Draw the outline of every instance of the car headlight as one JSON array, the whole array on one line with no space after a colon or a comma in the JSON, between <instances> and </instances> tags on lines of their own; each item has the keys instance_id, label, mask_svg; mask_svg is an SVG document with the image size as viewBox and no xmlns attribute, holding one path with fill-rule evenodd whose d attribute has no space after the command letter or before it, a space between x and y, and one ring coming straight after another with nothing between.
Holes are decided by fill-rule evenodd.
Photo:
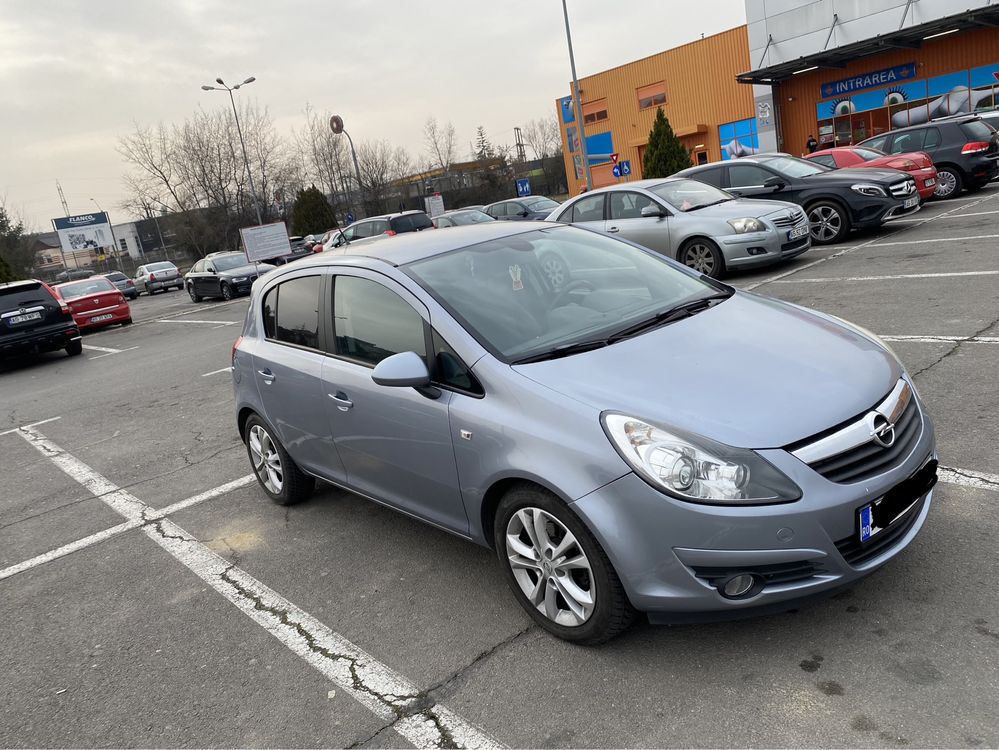
<instances>
[{"instance_id":1,"label":"car headlight","mask_svg":"<svg viewBox=\"0 0 999 750\"><path fill-rule=\"evenodd\" d=\"M767 227L762 222L755 218L748 217L729 220L728 222L736 232L740 234L745 233L766 231Z\"/></svg>"},{"instance_id":2,"label":"car headlight","mask_svg":"<svg viewBox=\"0 0 999 750\"><path fill-rule=\"evenodd\" d=\"M601 416L605 432L624 460L644 479L657 489L680 500L705 504L734 505L751 505L793 502L801 497L801 491L790 479L752 450L731 447L700 436L695 436L679 430L663 428L634 417L608 412Z\"/></svg>"},{"instance_id":3,"label":"car headlight","mask_svg":"<svg viewBox=\"0 0 999 750\"><path fill-rule=\"evenodd\" d=\"M876 197L887 197L887 192L881 186L873 184L861 183L850 186L852 190L861 194Z\"/></svg>"},{"instance_id":4,"label":"car headlight","mask_svg":"<svg viewBox=\"0 0 999 750\"><path fill-rule=\"evenodd\" d=\"M236 277L232 278L232 281L236 283L244 282L248 280L248 277L244 276L240 276L242 277Z\"/></svg>"}]
</instances>

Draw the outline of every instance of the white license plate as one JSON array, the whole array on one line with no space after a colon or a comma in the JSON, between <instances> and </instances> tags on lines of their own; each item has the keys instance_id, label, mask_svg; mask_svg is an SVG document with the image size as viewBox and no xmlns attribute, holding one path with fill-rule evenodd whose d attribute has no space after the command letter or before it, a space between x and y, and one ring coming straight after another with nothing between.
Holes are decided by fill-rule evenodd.
<instances>
[{"instance_id":1,"label":"white license plate","mask_svg":"<svg viewBox=\"0 0 999 750\"><path fill-rule=\"evenodd\" d=\"M788 239L793 240L808 236L810 229L809 225L805 224L805 225L797 227L789 231L788 232Z\"/></svg>"},{"instance_id":2,"label":"white license plate","mask_svg":"<svg viewBox=\"0 0 999 750\"><path fill-rule=\"evenodd\" d=\"M10 324L18 324L35 320L39 320L43 317L41 312L34 312L21 315L13 316L9 319Z\"/></svg>"},{"instance_id":3,"label":"white license plate","mask_svg":"<svg viewBox=\"0 0 999 750\"><path fill-rule=\"evenodd\" d=\"M105 314L90 318L91 323L99 322L112 319L114 314Z\"/></svg>"},{"instance_id":4,"label":"white license plate","mask_svg":"<svg viewBox=\"0 0 999 750\"><path fill-rule=\"evenodd\" d=\"M905 200L903 207L906 208L910 208L918 205L919 201L919 196L914 196Z\"/></svg>"},{"instance_id":5,"label":"white license plate","mask_svg":"<svg viewBox=\"0 0 999 750\"><path fill-rule=\"evenodd\" d=\"M929 178L924 181L924 186L929 187L934 186L936 183L936 179L932 178Z\"/></svg>"}]
</instances>

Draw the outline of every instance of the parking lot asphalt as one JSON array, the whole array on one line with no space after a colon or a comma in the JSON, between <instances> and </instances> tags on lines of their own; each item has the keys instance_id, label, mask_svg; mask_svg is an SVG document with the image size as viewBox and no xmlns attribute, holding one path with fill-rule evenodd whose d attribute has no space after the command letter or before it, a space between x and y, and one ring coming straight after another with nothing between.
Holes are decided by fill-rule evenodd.
<instances>
[{"instance_id":1,"label":"parking lot asphalt","mask_svg":"<svg viewBox=\"0 0 999 750\"><path fill-rule=\"evenodd\" d=\"M0 641L0 746L394 747L399 746L725 746L974 747L999 745L999 568L995 551L999 516L999 185L976 194L927 206L915 216L839 245L812 250L787 264L729 278L735 286L830 312L883 335L910 370L937 426L942 476L925 530L903 554L852 589L794 612L732 623L676 627L639 625L601 648L581 648L556 640L532 625L510 594L491 552L340 490L323 486L310 502L285 509L273 505L256 486L234 424L228 359L247 307L246 301L194 303L177 291L133 302L134 325L86 335L82 358L55 354L0 364L0 615L4 624Z\"/></svg>"}]
</instances>

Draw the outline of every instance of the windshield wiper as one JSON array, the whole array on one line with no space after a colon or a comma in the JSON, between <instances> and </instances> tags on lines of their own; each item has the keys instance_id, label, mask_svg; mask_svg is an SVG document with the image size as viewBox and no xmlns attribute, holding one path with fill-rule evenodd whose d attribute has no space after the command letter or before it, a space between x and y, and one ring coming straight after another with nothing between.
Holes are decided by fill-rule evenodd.
<instances>
[{"instance_id":1,"label":"windshield wiper","mask_svg":"<svg viewBox=\"0 0 999 750\"><path fill-rule=\"evenodd\" d=\"M729 201L734 200L734 198L724 198L719 200L695 206L687 210L688 213L702 208L720 204Z\"/></svg>"},{"instance_id":2,"label":"windshield wiper","mask_svg":"<svg viewBox=\"0 0 999 750\"><path fill-rule=\"evenodd\" d=\"M732 296L733 292L721 292L685 302L657 313L651 317L638 322L611 335L607 340L608 344L632 337L638 334L694 315L710 307L715 303L728 298Z\"/></svg>"},{"instance_id":3,"label":"windshield wiper","mask_svg":"<svg viewBox=\"0 0 999 750\"><path fill-rule=\"evenodd\" d=\"M512 361L511 364L518 365L555 359L603 347L611 342L607 339L595 339L556 346L550 349Z\"/></svg>"}]
</instances>

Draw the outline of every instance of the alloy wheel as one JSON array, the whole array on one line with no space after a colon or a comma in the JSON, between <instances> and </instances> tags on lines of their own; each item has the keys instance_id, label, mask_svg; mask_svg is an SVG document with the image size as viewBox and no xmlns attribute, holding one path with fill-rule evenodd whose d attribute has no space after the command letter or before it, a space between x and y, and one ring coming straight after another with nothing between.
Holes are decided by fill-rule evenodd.
<instances>
[{"instance_id":1,"label":"alloy wheel","mask_svg":"<svg viewBox=\"0 0 999 750\"><path fill-rule=\"evenodd\" d=\"M280 494L284 483L284 474L279 452L265 429L258 424L254 424L250 429L248 443L251 455L251 460L254 470L262 484L271 492L275 494Z\"/></svg>"},{"instance_id":2,"label":"alloy wheel","mask_svg":"<svg viewBox=\"0 0 999 750\"><path fill-rule=\"evenodd\" d=\"M517 584L532 606L551 621L563 626L576 627L586 622L594 611L597 593L589 560L576 538L556 517L536 507L525 507L515 512L508 522L505 537L507 558Z\"/></svg>"},{"instance_id":3,"label":"alloy wheel","mask_svg":"<svg viewBox=\"0 0 999 750\"><path fill-rule=\"evenodd\" d=\"M946 198L951 196L955 191L957 182L954 174L945 170L938 172L938 179L934 195L939 198Z\"/></svg>"},{"instance_id":4,"label":"alloy wheel","mask_svg":"<svg viewBox=\"0 0 999 750\"><path fill-rule=\"evenodd\" d=\"M713 275L715 268L715 256L712 248L700 242L689 245L684 254L683 259L684 264L705 275Z\"/></svg>"},{"instance_id":5,"label":"alloy wheel","mask_svg":"<svg viewBox=\"0 0 999 750\"><path fill-rule=\"evenodd\" d=\"M188 292L190 297L192 301L197 302L198 300L197 296L195 292L193 284L188 287Z\"/></svg>"},{"instance_id":6,"label":"alloy wheel","mask_svg":"<svg viewBox=\"0 0 999 750\"><path fill-rule=\"evenodd\" d=\"M821 205L812 209L809 213L810 231L814 240L821 242L828 242L835 238L842 230L843 219L840 213L832 206Z\"/></svg>"},{"instance_id":7,"label":"alloy wheel","mask_svg":"<svg viewBox=\"0 0 999 750\"><path fill-rule=\"evenodd\" d=\"M230 286L224 282L221 286L221 290L223 299L227 301L232 300L234 295Z\"/></svg>"}]
</instances>

